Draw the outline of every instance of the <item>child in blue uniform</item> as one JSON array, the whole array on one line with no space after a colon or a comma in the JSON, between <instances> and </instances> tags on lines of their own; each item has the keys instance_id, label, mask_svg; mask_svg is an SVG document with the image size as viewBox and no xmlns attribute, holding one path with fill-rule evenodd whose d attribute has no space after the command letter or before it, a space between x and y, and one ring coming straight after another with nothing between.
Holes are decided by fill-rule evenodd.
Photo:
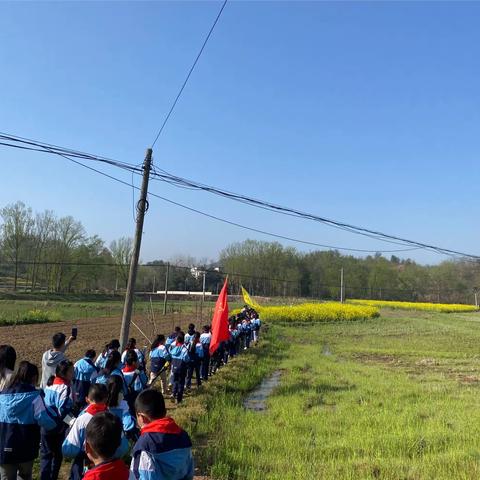
<instances>
[{"instance_id":1,"label":"child in blue uniform","mask_svg":"<svg viewBox=\"0 0 480 480\"><path fill-rule=\"evenodd\" d=\"M145 356L143 352L139 349L136 346L137 343L135 338L131 337L128 341L125 349L121 356L121 361L124 366L126 365L126 356L128 352L128 351L133 350L136 352L138 359L139 366L143 368L145 367Z\"/></svg>"},{"instance_id":2,"label":"child in blue uniform","mask_svg":"<svg viewBox=\"0 0 480 480\"><path fill-rule=\"evenodd\" d=\"M108 398L108 394L107 387L103 384L93 384L89 389L87 401L88 405L86 409L82 411L71 427L65 440L62 446L63 455L66 457L74 458L72 465L69 480L80 480L83 476L84 464L86 459L85 448L86 428L92 418L96 415L108 410L107 402ZM121 458L127 453L129 445L125 436L122 436L121 444L115 455L116 458Z\"/></svg>"},{"instance_id":3,"label":"child in blue uniform","mask_svg":"<svg viewBox=\"0 0 480 480\"><path fill-rule=\"evenodd\" d=\"M107 385L108 396L107 401L107 405L110 411L113 413L122 421L123 429L128 439L136 439L137 435L137 431L134 419L132 415L128 404L123 395L123 382L118 376L114 375L109 378Z\"/></svg>"},{"instance_id":4,"label":"child in blue uniform","mask_svg":"<svg viewBox=\"0 0 480 480\"><path fill-rule=\"evenodd\" d=\"M92 377L98 373L98 368L95 366L94 361L96 355L95 350L90 349L85 352L85 356L74 364L74 377L72 385L73 396L75 400L74 405L74 413L78 414L86 405L86 398L92 382Z\"/></svg>"},{"instance_id":5,"label":"child in blue uniform","mask_svg":"<svg viewBox=\"0 0 480 480\"><path fill-rule=\"evenodd\" d=\"M186 332L185 337L184 344L188 346L193 340L195 336L195 325L192 323L190 323L188 327L187 334Z\"/></svg>"},{"instance_id":6,"label":"child in blue uniform","mask_svg":"<svg viewBox=\"0 0 480 480\"><path fill-rule=\"evenodd\" d=\"M170 348L173 381L172 398L178 403L182 402L185 384L185 379L187 371L187 365L189 361L188 349L184 343L184 336L181 332L177 337L176 343Z\"/></svg>"},{"instance_id":7,"label":"child in blue uniform","mask_svg":"<svg viewBox=\"0 0 480 480\"><path fill-rule=\"evenodd\" d=\"M193 372L195 372L197 384L197 388L201 386L201 368L204 352L203 346L200 340L200 333L196 332L188 348L190 361L187 368L186 387L188 389L192 388L191 387Z\"/></svg>"},{"instance_id":8,"label":"child in blue uniform","mask_svg":"<svg viewBox=\"0 0 480 480\"><path fill-rule=\"evenodd\" d=\"M126 398L130 407L132 414L134 413L134 403L137 396L146 386L148 382L148 380L142 366L140 364L135 350L129 350L125 358L126 365L122 370L124 380L128 390L128 398Z\"/></svg>"},{"instance_id":9,"label":"child in blue uniform","mask_svg":"<svg viewBox=\"0 0 480 480\"><path fill-rule=\"evenodd\" d=\"M18 370L8 387L0 392L0 412L2 412L0 420L0 475L4 478L18 478L31 479L34 460L38 455L40 440L40 427L50 431L57 426L57 417L45 404L40 390L35 388L39 380L39 372L36 366L26 361L21 361Z\"/></svg>"},{"instance_id":10,"label":"child in blue uniform","mask_svg":"<svg viewBox=\"0 0 480 480\"><path fill-rule=\"evenodd\" d=\"M57 480L63 459L62 450L62 445L66 435L67 425L63 420L71 413L73 406L71 384L74 373L74 367L72 362L64 360L57 365L55 377L49 381L45 391L45 404L55 412L59 420L59 425L55 430L47 431L42 429L41 442L41 472L40 476L41 480Z\"/></svg>"},{"instance_id":11,"label":"child in blue uniform","mask_svg":"<svg viewBox=\"0 0 480 480\"><path fill-rule=\"evenodd\" d=\"M128 394L128 389L125 383L124 377L121 368L121 358L120 354L117 350L113 350L108 356L108 358L104 368L100 370L98 374L94 379L94 383L101 383L106 385L108 381L111 376L119 376L123 383L123 395L126 397Z\"/></svg>"},{"instance_id":12,"label":"child in blue uniform","mask_svg":"<svg viewBox=\"0 0 480 480\"><path fill-rule=\"evenodd\" d=\"M141 434L133 449L130 473L130 478L137 480L192 480L194 475L194 466L192 452L192 445L189 435L176 424L174 420L166 416L166 411L163 397L160 392L152 389L146 389L138 396L135 404L137 421L141 429Z\"/></svg>"},{"instance_id":13,"label":"child in blue uniform","mask_svg":"<svg viewBox=\"0 0 480 480\"><path fill-rule=\"evenodd\" d=\"M165 335L158 335L151 347L150 356L151 363L150 367L151 371L150 376L150 383L154 382L159 375L161 382L162 395L167 395L167 363L171 361L171 356L165 344Z\"/></svg>"},{"instance_id":14,"label":"child in blue uniform","mask_svg":"<svg viewBox=\"0 0 480 480\"><path fill-rule=\"evenodd\" d=\"M210 326L206 325L203 328L203 332L200 336L200 341L203 347L204 357L203 355L201 374L202 372L202 380L207 382L209 374L210 354L209 350L212 336L210 330Z\"/></svg>"}]
</instances>

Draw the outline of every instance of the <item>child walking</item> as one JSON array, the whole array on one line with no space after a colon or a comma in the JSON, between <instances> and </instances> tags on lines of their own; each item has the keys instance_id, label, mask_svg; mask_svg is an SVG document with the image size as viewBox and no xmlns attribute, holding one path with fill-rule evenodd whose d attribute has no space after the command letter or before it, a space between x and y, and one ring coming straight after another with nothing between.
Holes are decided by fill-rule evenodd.
<instances>
[{"instance_id":1,"label":"child walking","mask_svg":"<svg viewBox=\"0 0 480 480\"><path fill-rule=\"evenodd\" d=\"M54 413L47 408L40 391L36 389L39 378L39 372L36 366L26 361L21 361L18 370L8 387L0 392L0 409L2 413L0 433L0 474L2 479L9 480L32 480L32 474L33 464L38 455L40 440L40 426L46 430L53 430L58 424Z\"/></svg>"},{"instance_id":2,"label":"child walking","mask_svg":"<svg viewBox=\"0 0 480 480\"><path fill-rule=\"evenodd\" d=\"M95 466L87 472L83 478L85 480L128 480L129 474L128 468L123 461L114 455L121 443L122 429L120 420L114 415L108 412L104 412L96 415L88 424L86 430L86 439L85 446L87 456Z\"/></svg>"},{"instance_id":3,"label":"child walking","mask_svg":"<svg viewBox=\"0 0 480 480\"><path fill-rule=\"evenodd\" d=\"M151 347L150 356L151 364L150 383L153 383L158 376L160 376L161 384L162 394L166 396L168 387L167 380L167 363L171 361L171 356L165 344L166 339L164 335L158 335Z\"/></svg>"},{"instance_id":4,"label":"child walking","mask_svg":"<svg viewBox=\"0 0 480 480\"><path fill-rule=\"evenodd\" d=\"M41 480L57 480L63 459L62 450L62 445L66 435L67 425L63 420L71 413L73 406L71 384L74 373L74 367L72 362L65 360L57 364L55 377L49 381L45 390L45 404L55 412L59 419L58 426L54 429L49 431L42 429L41 435L40 464L41 472L40 476Z\"/></svg>"},{"instance_id":5,"label":"child walking","mask_svg":"<svg viewBox=\"0 0 480 480\"><path fill-rule=\"evenodd\" d=\"M130 479L141 480L193 480L194 468L192 453L192 445L189 435L177 425L173 419L166 416L166 410L163 396L158 390L146 389L137 398L135 405L137 421L141 429L141 434L132 451L131 472Z\"/></svg>"}]
</instances>

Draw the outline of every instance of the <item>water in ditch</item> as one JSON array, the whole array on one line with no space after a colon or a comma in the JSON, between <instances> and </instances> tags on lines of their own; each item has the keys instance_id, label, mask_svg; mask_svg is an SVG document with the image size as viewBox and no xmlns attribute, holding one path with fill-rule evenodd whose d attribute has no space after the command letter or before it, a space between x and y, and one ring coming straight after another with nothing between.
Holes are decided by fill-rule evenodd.
<instances>
[{"instance_id":1,"label":"water in ditch","mask_svg":"<svg viewBox=\"0 0 480 480\"><path fill-rule=\"evenodd\" d=\"M246 409L260 412L266 410L266 406L267 400L269 396L276 387L280 384L281 372L279 370L274 372L271 376L263 380L259 386L246 398L244 402L244 406Z\"/></svg>"}]
</instances>

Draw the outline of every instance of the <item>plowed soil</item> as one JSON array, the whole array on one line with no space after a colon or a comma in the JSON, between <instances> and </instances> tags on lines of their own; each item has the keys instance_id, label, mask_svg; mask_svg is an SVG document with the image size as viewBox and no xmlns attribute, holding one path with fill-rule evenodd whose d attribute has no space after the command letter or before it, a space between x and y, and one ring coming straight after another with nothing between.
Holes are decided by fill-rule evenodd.
<instances>
[{"instance_id":1,"label":"plowed soil","mask_svg":"<svg viewBox=\"0 0 480 480\"><path fill-rule=\"evenodd\" d=\"M81 319L74 321L0 327L0 344L11 344L17 352L17 361L27 360L41 367L41 359L43 352L50 348L52 335L58 332L64 332L68 337L74 325L78 328L78 339L70 345L67 351L67 357L73 361L81 358L86 350L92 348L96 350L98 354L109 341L115 338L119 338L121 321L119 317L102 317L96 318ZM174 326L178 325L185 329L192 320L191 316L175 314L155 319L155 323L145 317L137 316L132 319L149 339L153 340L154 336L161 333L168 335L173 330ZM141 348L150 344L141 332L132 324L130 328L130 335L137 339L137 346ZM202 323L198 323L197 328L201 327Z\"/></svg>"}]
</instances>

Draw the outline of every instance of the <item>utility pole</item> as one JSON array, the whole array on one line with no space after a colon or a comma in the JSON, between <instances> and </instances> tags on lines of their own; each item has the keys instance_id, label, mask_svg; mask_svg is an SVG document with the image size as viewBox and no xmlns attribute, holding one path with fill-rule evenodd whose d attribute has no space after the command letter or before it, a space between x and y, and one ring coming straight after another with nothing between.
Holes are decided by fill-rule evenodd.
<instances>
[{"instance_id":1,"label":"utility pole","mask_svg":"<svg viewBox=\"0 0 480 480\"><path fill-rule=\"evenodd\" d=\"M203 278L202 295L202 304L205 300L206 282L206 271L203 271Z\"/></svg>"},{"instance_id":2,"label":"utility pole","mask_svg":"<svg viewBox=\"0 0 480 480\"><path fill-rule=\"evenodd\" d=\"M133 301L135 285L137 274L140 251L144 220L145 213L148 208L147 198L149 178L152 160L152 149L148 147L143 166L143 177L140 195L140 198L137 204L137 212L135 236L127 287L121 326L120 337L121 351L123 351L128 339L132 313Z\"/></svg>"},{"instance_id":3,"label":"utility pole","mask_svg":"<svg viewBox=\"0 0 480 480\"><path fill-rule=\"evenodd\" d=\"M164 297L163 315L166 315L167 309L168 288L169 274L170 265L168 262L167 264L165 280Z\"/></svg>"},{"instance_id":4,"label":"utility pole","mask_svg":"<svg viewBox=\"0 0 480 480\"><path fill-rule=\"evenodd\" d=\"M152 293L155 293L155 291L156 277L154 274L153 278L153 282Z\"/></svg>"},{"instance_id":5,"label":"utility pole","mask_svg":"<svg viewBox=\"0 0 480 480\"><path fill-rule=\"evenodd\" d=\"M340 295L340 301L343 305L344 301L344 270L342 266L341 271L341 278Z\"/></svg>"},{"instance_id":6,"label":"utility pole","mask_svg":"<svg viewBox=\"0 0 480 480\"><path fill-rule=\"evenodd\" d=\"M478 304L478 295L476 290L474 292L475 302L475 306L478 310L479 305Z\"/></svg>"},{"instance_id":7,"label":"utility pole","mask_svg":"<svg viewBox=\"0 0 480 480\"><path fill-rule=\"evenodd\" d=\"M202 273L203 274L202 291L202 297L200 314L202 321L203 319L203 311L205 300L206 282L206 272L204 269Z\"/></svg>"}]
</instances>

